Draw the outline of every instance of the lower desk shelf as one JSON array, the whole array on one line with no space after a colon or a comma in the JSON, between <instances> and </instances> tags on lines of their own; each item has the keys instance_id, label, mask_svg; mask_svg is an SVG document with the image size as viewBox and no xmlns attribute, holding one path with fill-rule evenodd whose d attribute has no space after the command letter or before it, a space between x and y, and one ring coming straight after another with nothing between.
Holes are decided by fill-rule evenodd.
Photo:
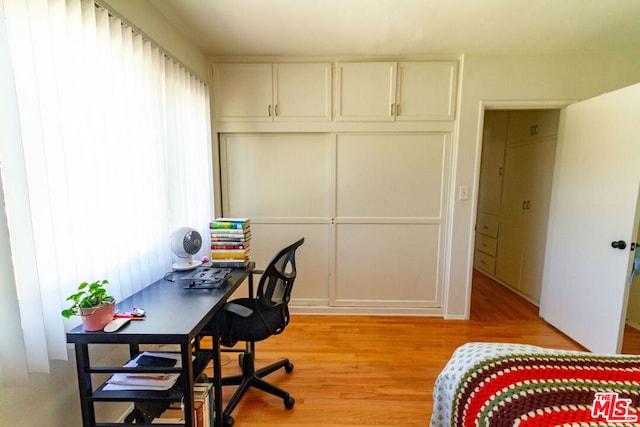
<instances>
[{"instance_id":1,"label":"lower desk shelf","mask_svg":"<svg viewBox=\"0 0 640 427\"><path fill-rule=\"evenodd\" d=\"M186 388L194 384L196 378L204 372L212 359L212 352L208 350L198 350L193 352L192 370L194 379L184 381L184 369L180 367L163 368L159 367L118 367L98 366L88 367L84 375L90 376L94 374L113 374L120 373L125 374L176 373L180 375L174 385L167 390L104 390L108 383L104 382L89 395L85 397L87 403L91 405L95 402L133 402L156 403L167 402L167 407L172 402L181 402L184 398ZM108 423L96 422L94 426L109 426L138 425L127 423ZM184 426L186 424L175 424ZM135 359L136 355L130 361Z\"/></svg>"},{"instance_id":2,"label":"lower desk shelf","mask_svg":"<svg viewBox=\"0 0 640 427\"><path fill-rule=\"evenodd\" d=\"M88 369L88 374L141 373L139 374L160 373L178 373L181 375L174 386L167 390L103 390L107 386L106 382L100 385L87 400L92 401L180 401L183 397L183 372L182 368L144 368L140 367L136 368L112 367L92 367ZM205 369L212 359L211 351L202 350L194 352L195 358L193 364L194 379L198 377Z\"/></svg>"}]
</instances>

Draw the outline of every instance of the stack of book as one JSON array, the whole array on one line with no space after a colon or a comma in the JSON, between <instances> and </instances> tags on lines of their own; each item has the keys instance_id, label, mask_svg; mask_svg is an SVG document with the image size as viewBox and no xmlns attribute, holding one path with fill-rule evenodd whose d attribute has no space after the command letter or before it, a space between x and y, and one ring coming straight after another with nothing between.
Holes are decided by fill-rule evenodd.
<instances>
[{"instance_id":1,"label":"stack of book","mask_svg":"<svg viewBox=\"0 0 640 427\"><path fill-rule=\"evenodd\" d=\"M213 389L211 383L196 383L194 386L194 422L196 427L211 427L215 425L215 415ZM173 402L161 415L153 420L151 424L184 424L185 420L184 415L184 411L181 407L180 402Z\"/></svg>"},{"instance_id":2,"label":"stack of book","mask_svg":"<svg viewBox=\"0 0 640 427\"><path fill-rule=\"evenodd\" d=\"M219 218L210 223L211 245L211 262L214 267L241 268L247 267L250 261L250 241L251 237L250 222L248 218Z\"/></svg>"}]
</instances>

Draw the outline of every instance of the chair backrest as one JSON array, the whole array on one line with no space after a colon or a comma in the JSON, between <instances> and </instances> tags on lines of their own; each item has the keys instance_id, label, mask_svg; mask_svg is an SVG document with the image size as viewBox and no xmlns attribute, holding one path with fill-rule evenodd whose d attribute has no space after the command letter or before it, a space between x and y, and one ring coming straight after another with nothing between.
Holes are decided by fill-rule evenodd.
<instances>
[{"instance_id":1,"label":"chair backrest","mask_svg":"<svg viewBox=\"0 0 640 427\"><path fill-rule=\"evenodd\" d=\"M290 300L292 288L297 274L295 258L296 251L304 242L304 237L294 243L282 249L274 255L261 276L257 290L256 298L258 299L261 311L280 311L281 317L280 326L271 332L275 334L280 333L289 322L289 315L288 304Z\"/></svg>"}]
</instances>

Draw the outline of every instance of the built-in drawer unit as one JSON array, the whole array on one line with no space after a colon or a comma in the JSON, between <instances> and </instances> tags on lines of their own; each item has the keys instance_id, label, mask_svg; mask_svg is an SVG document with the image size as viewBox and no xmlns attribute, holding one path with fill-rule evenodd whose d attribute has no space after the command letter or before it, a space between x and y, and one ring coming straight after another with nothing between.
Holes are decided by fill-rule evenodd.
<instances>
[{"instance_id":1,"label":"built-in drawer unit","mask_svg":"<svg viewBox=\"0 0 640 427\"><path fill-rule=\"evenodd\" d=\"M498 236L498 229L499 217L496 215L482 214L478 214L477 220L476 231L481 234L492 237L497 238Z\"/></svg>"},{"instance_id":2,"label":"built-in drawer unit","mask_svg":"<svg viewBox=\"0 0 640 427\"><path fill-rule=\"evenodd\" d=\"M476 249L474 259L474 267L487 273L491 275L495 275L495 261L496 261L495 257L489 255Z\"/></svg>"},{"instance_id":3,"label":"built-in drawer unit","mask_svg":"<svg viewBox=\"0 0 640 427\"><path fill-rule=\"evenodd\" d=\"M497 239L483 234L477 233L476 236L476 243L475 248L480 251L484 253L495 257L497 252Z\"/></svg>"}]
</instances>

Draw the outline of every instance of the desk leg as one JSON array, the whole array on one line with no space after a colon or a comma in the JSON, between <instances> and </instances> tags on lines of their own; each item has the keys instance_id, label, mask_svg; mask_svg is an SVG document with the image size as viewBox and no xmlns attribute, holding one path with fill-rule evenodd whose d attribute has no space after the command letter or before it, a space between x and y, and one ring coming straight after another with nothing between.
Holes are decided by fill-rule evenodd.
<instances>
[{"instance_id":1,"label":"desk leg","mask_svg":"<svg viewBox=\"0 0 640 427\"><path fill-rule=\"evenodd\" d=\"M220 339L212 335L213 370L213 383L215 402L214 400L215 422L215 427L224 427L222 397L222 380L221 357Z\"/></svg>"},{"instance_id":2,"label":"desk leg","mask_svg":"<svg viewBox=\"0 0 640 427\"><path fill-rule=\"evenodd\" d=\"M95 413L93 404L89 402L89 398L92 394L92 386L91 375L88 371L89 361L88 344L75 344L75 352L77 372L79 388L81 409L83 423L83 427L89 427L95 425Z\"/></svg>"},{"instance_id":3,"label":"desk leg","mask_svg":"<svg viewBox=\"0 0 640 427\"><path fill-rule=\"evenodd\" d=\"M194 396L193 389L194 387L191 344L187 342L181 344L182 365L182 374L181 374L183 390L183 397L185 421L185 426L196 426L196 420L194 416Z\"/></svg>"}]
</instances>

